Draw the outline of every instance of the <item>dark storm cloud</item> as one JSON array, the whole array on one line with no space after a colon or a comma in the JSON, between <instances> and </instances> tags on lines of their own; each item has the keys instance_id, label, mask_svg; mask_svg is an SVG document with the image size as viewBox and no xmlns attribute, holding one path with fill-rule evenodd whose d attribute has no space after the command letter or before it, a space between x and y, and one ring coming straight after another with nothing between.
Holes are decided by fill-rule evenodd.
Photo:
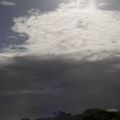
<instances>
[{"instance_id":1,"label":"dark storm cloud","mask_svg":"<svg viewBox=\"0 0 120 120\"><path fill-rule=\"evenodd\" d=\"M97 3L99 4L99 8L106 10L110 10L115 11L113 10L118 11L120 10L120 0L98 0Z\"/></svg>"},{"instance_id":2,"label":"dark storm cloud","mask_svg":"<svg viewBox=\"0 0 120 120\"><path fill-rule=\"evenodd\" d=\"M120 107L119 103L120 99L119 95L120 91L119 87L120 83L119 79L120 75L120 71L118 65L120 64L119 60L110 60L95 62L80 62L69 60L57 59L45 60L41 60L34 57L18 57L14 58L14 62L8 65L1 65L0 72L0 107L1 105L0 111L4 111L5 115L9 116L14 113L19 116L27 115L34 116L49 114L53 111L59 109L63 109L67 111L73 112L79 112L84 109L94 107Z\"/></svg>"}]
</instances>

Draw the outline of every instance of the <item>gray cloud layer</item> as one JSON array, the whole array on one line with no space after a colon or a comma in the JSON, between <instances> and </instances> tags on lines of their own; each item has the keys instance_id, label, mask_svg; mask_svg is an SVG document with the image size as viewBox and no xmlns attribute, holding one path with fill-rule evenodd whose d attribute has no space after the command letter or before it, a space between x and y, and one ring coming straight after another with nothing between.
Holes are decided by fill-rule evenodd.
<instances>
[{"instance_id":1,"label":"gray cloud layer","mask_svg":"<svg viewBox=\"0 0 120 120\"><path fill-rule=\"evenodd\" d=\"M106 10L114 10L119 11L120 9L120 0L98 0L98 4L99 8Z\"/></svg>"},{"instance_id":2,"label":"gray cloud layer","mask_svg":"<svg viewBox=\"0 0 120 120\"><path fill-rule=\"evenodd\" d=\"M4 111L5 117L7 114L7 117L16 114L16 116L22 116L26 115L31 116L36 116L40 115L49 114L53 111L59 109L63 109L72 112L79 112L84 109L94 107L115 107L120 108L119 100L120 101L119 93L120 93L119 85L120 85L119 79L120 75L119 64L120 64L119 59L114 60L110 60L95 62L77 62L69 60L62 60L58 59L48 60L40 60L39 58L31 57L14 57L14 62L8 65L3 65L0 69L0 99L0 107L1 105L0 111Z\"/></svg>"}]
</instances>

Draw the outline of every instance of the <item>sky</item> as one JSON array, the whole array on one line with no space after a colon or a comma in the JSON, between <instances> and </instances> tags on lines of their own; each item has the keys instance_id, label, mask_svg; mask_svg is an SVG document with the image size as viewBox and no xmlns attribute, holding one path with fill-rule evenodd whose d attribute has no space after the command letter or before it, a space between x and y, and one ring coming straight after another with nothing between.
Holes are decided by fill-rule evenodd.
<instances>
[{"instance_id":1,"label":"sky","mask_svg":"<svg viewBox=\"0 0 120 120\"><path fill-rule=\"evenodd\" d=\"M119 82L120 74L120 23L120 0L0 0L0 119L5 120L18 120L23 117L29 117L33 118L50 116L54 111L61 110L73 113L79 113L84 110L90 108L120 108L120 80Z\"/></svg>"}]
</instances>

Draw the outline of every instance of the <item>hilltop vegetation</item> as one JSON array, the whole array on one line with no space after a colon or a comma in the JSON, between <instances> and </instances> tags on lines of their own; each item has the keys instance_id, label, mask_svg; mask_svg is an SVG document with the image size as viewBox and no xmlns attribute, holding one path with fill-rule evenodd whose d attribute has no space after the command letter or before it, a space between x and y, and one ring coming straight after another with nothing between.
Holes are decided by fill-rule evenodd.
<instances>
[{"instance_id":1,"label":"hilltop vegetation","mask_svg":"<svg viewBox=\"0 0 120 120\"><path fill-rule=\"evenodd\" d=\"M62 112L59 111L57 115L52 119L57 120L120 120L120 111L118 110L113 109L109 110L99 109L89 109L80 114L74 115L68 113Z\"/></svg>"},{"instance_id":2,"label":"hilltop vegetation","mask_svg":"<svg viewBox=\"0 0 120 120\"><path fill-rule=\"evenodd\" d=\"M53 117L49 118L38 118L34 120L120 120L120 110L114 109L107 109L109 110L101 109L89 109L85 111L80 114L72 115L72 114L60 111L56 112L53 113ZM21 120L31 120L28 118L24 118Z\"/></svg>"}]
</instances>

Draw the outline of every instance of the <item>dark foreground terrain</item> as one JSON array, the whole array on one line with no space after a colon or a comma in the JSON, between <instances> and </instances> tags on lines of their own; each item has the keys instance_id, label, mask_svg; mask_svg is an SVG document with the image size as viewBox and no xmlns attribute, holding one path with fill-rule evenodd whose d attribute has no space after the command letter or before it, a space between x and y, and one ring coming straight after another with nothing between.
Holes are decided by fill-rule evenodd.
<instances>
[{"instance_id":1,"label":"dark foreground terrain","mask_svg":"<svg viewBox=\"0 0 120 120\"><path fill-rule=\"evenodd\" d=\"M49 118L38 118L34 120L120 120L120 110L114 109L107 109L109 110L101 109L89 109L80 114L73 115L69 113L63 112L60 111L56 112L53 113L53 117ZM24 118L21 120L31 120L28 118Z\"/></svg>"}]
</instances>

